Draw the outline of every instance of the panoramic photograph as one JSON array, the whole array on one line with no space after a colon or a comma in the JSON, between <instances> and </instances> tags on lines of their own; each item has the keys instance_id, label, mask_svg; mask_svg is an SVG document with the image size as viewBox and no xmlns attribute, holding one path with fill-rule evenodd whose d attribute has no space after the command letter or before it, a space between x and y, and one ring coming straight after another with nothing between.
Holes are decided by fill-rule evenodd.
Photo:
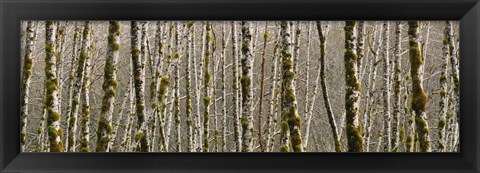
<instances>
[{"instance_id":1,"label":"panoramic photograph","mask_svg":"<svg viewBox=\"0 0 480 173\"><path fill-rule=\"evenodd\" d=\"M459 21L206 21L21 21L21 27L20 116L20 148L22 152L202 152L264 152L268 153L289 152L416 152L460 152L460 83L459 78L460 42Z\"/></svg>"}]
</instances>

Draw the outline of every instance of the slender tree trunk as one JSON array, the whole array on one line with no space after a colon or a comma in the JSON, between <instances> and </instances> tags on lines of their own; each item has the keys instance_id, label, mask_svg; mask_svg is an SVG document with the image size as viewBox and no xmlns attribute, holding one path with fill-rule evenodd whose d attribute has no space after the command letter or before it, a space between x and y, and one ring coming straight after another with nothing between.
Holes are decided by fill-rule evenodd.
<instances>
[{"instance_id":1,"label":"slender tree trunk","mask_svg":"<svg viewBox=\"0 0 480 173\"><path fill-rule=\"evenodd\" d=\"M440 102L439 100L440 114L439 119L437 127L438 131L438 141L437 139L438 148L440 152L445 151L445 147L446 141L445 143L446 130L445 132L446 121L448 110L448 95L447 80L448 68L449 54L450 56L449 47L449 41L450 27L449 29L447 24L444 31L443 52L442 61L442 68L439 81L440 81Z\"/></svg>"},{"instance_id":2,"label":"slender tree trunk","mask_svg":"<svg viewBox=\"0 0 480 173\"><path fill-rule=\"evenodd\" d=\"M192 151L194 152L199 151L200 141L201 136L200 127L200 111L199 106L200 102L199 77L200 77L199 73L201 73L201 70L198 70L197 65L196 42L196 36L195 38L196 32L195 24L196 23L192 22L192 41L191 45L192 51L192 63L193 77L194 83L195 85L193 94L194 96L194 104L196 112L194 114L192 121L194 129L193 132L193 146Z\"/></svg>"},{"instance_id":3,"label":"slender tree trunk","mask_svg":"<svg viewBox=\"0 0 480 173\"><path fill-rule=\"evenodd\" d=\"M357 74L359 75L363 75L359 72L362 72L362 61L365 56L364 47L366 31L365 26L365 21L358 21L358 26L357 24L358 31L358 35L356 49L358 57L357 62L358 70Z\"/></svg>"},{"instance_id":4,"label":"slender tree trunk","mask_svg":"<svg viewBox=\"0 0 480 173\"><path fill-rule=\"evenodd\" d=\"M55 35L56 31L55 22L51 21L46 21L45 24L46 29L45 44L45 54L46 52L45 62L46 64L45 69L46 80L45 84L46 92L46 101L45 101L47 113L47 119L48 135L50 152L63 152L63 144L61 138L63 135L63 131L60 127L60 122L61 116L60 111L58 107L59 98L57 92L59 92L58 80L56 72L55 49Z\"/></svg>"},{"instance_id":5,"label":"slender tree trunk","mask_svg":"<svg viewBox=\"0 0 480 173\"><path fill-rule=\"evenodd\" d=\"M212 54L212 52L210 52L211 46L210 48L211 36L211 26L209 22L206 22L205 27L205 41L206 39L205 46L205 50L203 59L204 63L204 99L203 97L204 105L204 109L203 130L203 142L202 151L205 152L209 152L209 126L210 110L211 100L210 83L211 83L210 79L211 75L209 71L210 57Z\"/></svg>"},{"instance_id":6,"label":"slender tree trunk","mask_svg":"<svg viewBox=\"0 0 480 173\"><path fill-rule=\"evenodd\" d=\"M109 32L108 39L107 56L104 68L104 80L103 87L104 93L101 111L101 116L98 121L97 137L96 148L96 152L108 152L111 146L109 146L110 142L112 139L112 119L114 108L116 89L118 85L117 78L117 69L116 65L118 60L120 46L119 42L120 30L120 23L117 21L109 21Z\"/></svg>"},{"instance_id":7,"label":"slender tree trunk","mask_svg":"<svg viewBox=\"0 0 480 173\"><path fill-rule=\"evenodd\" d=\"M193 56L194 49L191 49L193 44L192 39L194 36L192 34L194 26L194 22L190 20L187 24L187 34L185 34L186 40L185 57L186 55L185 68L185 83L186 97L185 101L186 109L186 114L187 136L187 142L188 140L187 151L190 152L194 152L195 147L194 132L194 120L192 117L191 88L191 61L192 57L195 58L194 54Z\"/></svg>"},{"instance_id":8,"label":"slender tree trunk","mask_svg":"<svg viewBox=\"0 0 480 173\"><path fill-rule=\"evenodd\" d=\"M291 48L290 35L290 27L285 21L281 21L281 35L282 39L281 46L282 68L282 110L282 122L281 143L280 150L283 152L288 152L290 151L288 143L289 139L292 146L294 152L303 152L303 148L301 136L301 119L297 111L297 102L296 98L294 78L295 78L295 73L293 68L294 64L291 53L290 52Z\"/></svg>"},{"instance_id":9,"label":"slender tree trunk","mask_svg":"<svg viewBox=\"0 0 480 173\"><path fill-rule=\"evenodd\" d=\"M84 27L82 35L82 41L80 53L80 56L78 60L78 65L77 67L75 81L73 87L71 107L71 111L69 116L68 129L68 141L67 152L76 152L76 138L77 128L78 110L81 97L81 91L83 87L84 79L84 74L86 61L88 58L88 51L91 40L90 36L91 26L91 22L85 21Z\"/></svg>"},{"instance_id":10,"label":"slender tree trunk","mask_svg":"<svg viewBox=\"0 0 480 173\"><path fill-rule=\"evenodd\" d=\"M322 30L321 22L317 20L317 29L319 34L320 44L320 54L319 63L320 67L318 69L319 73L316 80L318 84L319 78L321 78L320 84L322 88L322 92L324 103L325 108L327 112L328 119L332 132L334 140L335 151L341 153L342 149L339 137L338 132L337 126L335 121L335 117L332 110L330 102L330 98L328 92L328 88L326 84L326 49L326 39L327 37ZM317 87L315 87L314 95L315 94L316 96L317 91ZM311 108L312 110L314 106L312 102ZM309 112L313 113L313 110Z\"/></svg>"},{"instance_id":11,"label":"slender tree trunk","mask_svg":"<svg viewBox=\"0 0 480 173\"><path fill-rule=\"evenodd\" d=\"M374 98L375 88L376 90L377 76L377 66L379 62L379 53L380 47L382 43L382 35L383 25L380 25L380 27L376 35L373 39L375 44L376 50L372 50L373 54L373 58L371 58L371 65L369 69L368 85L368 94L366 95L365 104L366 105L364 119L365 125L364 125L366 132L362 135L365 140L365 150L366 152L370 151L370 143L372 135L371 133L373 121L375 118L375 107L374 109L376 99ZM376 31L378 27L375 27L374 31Z\"/></svg>"},{"instance_id":12,"label":"slender tree trunk","mask_svg":"<svg viewBox=\"0 0 480 173\"><path fill-rule=\"evenodd\" d=\"M392 149L396 149L399 145L399 143L403 140L399 139L400 137L400 131L398 130L400 125L399 120L401 109L401 96L400 91L402 83L401 80L401 76L400 76L402 71L401 68L401 54L400 56L401 50L401 28L402 26L401 21L396 21L395 24L395 36L394 59L394 74L393 78L394 84L394 93L393 112L391 134L391 147Z\"/></svg>"},{"instance_id":13,"label":"slender tree trunk","mask_svg":"<svg viewBox=\"0 0 480 173\"><path fill-rule=\"evenodd\" d=\"M240 152L242 148L240 121L239 104L240 95L239 90L239 85L238 81L239 77L237 69L239 67L238 62L237 41L237 37L236 22L233 20L231 26L232 30L232 59L233 63L232 68L232 78L233 100L233 109L234 125L233 123L234 129L234 130L235 151Z\"/></svg>"},{"instance_id":14,"label":"slender tree trunk","mask_svg":"<svg viewBox=\"0 0 480 173\"><path fill-rule=\"evenodd\" d=\"M253 152L253 114L252 97L253 93L252 78L253 76L251 67L253 66L252 61L253 57L252 50L252 36L251 31L252 23L250 22L242 21L242 57L241 61L242 71L241 83L242 97L242 117L241 121L242 129L242 141L243 145L242 148L242 152Z\"/></svg>"},{"instance_id":15,"label":"slender tree trunk","mask_svg":"<svg viewBox=\"0 0 480 173\"><path fill-rule=\"evenodd\" d=\"M262 126L263 102L264 90L265 70L265 57L266 51L267 41L269 34L267 28L267 23L266 21L265 25L263 49L262 55L261 72L260 91L260 100L259 107L258 126L258 139L260 146L260 150L261 152L265 152L265 148L263 139L262 134Z\"/></svg>"},{"instance_id":16,"label":"slender tree trunk","mask_svg":"<svg viewBox=\"0 0 480 173\"><path fill-rule=\"evenodd\" d=\"M390 49L389 42L389 21L385 21L383 24L383 47L382 52L384 76L383 103L383 110L384 114L383 123L384 121L383 128L383 150L384 152L388 152L391 148L391 129L390 100L390 68L389 47Z\"/></svg>"},{"instance_id":17,"label":"slender tree trunk","mask_svg":"<svg viewBox=\"0 0 480 173\"><path fill-rule=\"evenodd\" d=\"M357 73L357 56L354 42L356 38L356 21L346 21L344 29L345 29L345 55L344 53L346 75L345 78L346 82L345 99L346 119L346 127L348 147L348 152L363 152L363 145L362 130L359 123L358 116L360 92L360 84L358 80Z\"/></svg>"},{"instance_id":18,"label":"slender tree trunk","mask_svg":"<svg viewBox=\"0 0 480 173\"><path fill-rule=\"evenodd\" d=\"M226 22L222 22L222 48L221 52L222 60L222 116L223 114L222 123L222 151L224 152L228 152L227 147L227 107L226 100L227 96L226 87L226 67L227 69L226 60L227 59L226 52L226 44L227 39L226 30Z\"/></svg>"},{"instance_id":19,"label":"slender tree trunk","mask_svg":"<svg viewBox=\"0 0 480 173\"><path fill-rule=\"evenodd\" d=\"M196 97L197 103L196 101L197 112L196 117L198 133L197 138L198 142L196 151L202 151L203 143L203 131L201 115L200 110L200 104L202 99L201 96L201 79L203 76L203 64L205 57L206 37L206 26L205 22L202 26L201 43L202 46L200 54L201 54L201 58L199 62L199 66L197 70L196 59L197 58L194 58L194 62L195 72L197 75L195 75L196 91Z\"/></svg>"},{"instance_id":20,"label":"slender tree trunk","mask_svg":"<svg viewBox=\"0 0 480 173\"><path fill-rule=\"evenodd\" d=\"M306 67L305 74L306 72L305 84L305 88L304 97L305 101L304 106L304 114L307 118L305 122L306 122L304 138L303 144L304 146L304 150L307 151L309 138L310 132L310 127L311 121L313 117L313 114L310 114L309 107L309 102L310 104L309 97L310 92L309 94L310 82L309 84L310 76L310 53L311 39L307 39L306 62ZM307 38L311 38L311 34L312 22L308 22L307 37ZM315 102L316 93L314 90L314 95L312 95L312 102ZM319 85L314 85L317 86Z\"/></svg>"},{"instance_id":21,"label":"slender tree trunk","mask_svg":"<svg viewBox=\"0 0 480 173\"><path fill-rule=\"evenodd\" d=\"M87 45L86 50L82 50L85 56L85 63L83 81L81 92L82 106L82 116L80 120L81 135L80 136L80 152L90 152L90 114L91 116L90 109L90 95L91 79L90 81L91 73L91 62L93 51L93 41L92 41ZM88 34L89 39L93 40L93 33L91 26L89 29L86 34ZM87 24L91 25L91 23Z\"/></svg>"},{"instance_id":22,"label":"slender tree trunk","mask_svg":"<svg viewBox=\"0 0 480 173\"><path fill-rule=\"evenodd\" d=\"M180 124L181 119L180 115L179 92L179 83L180 67L179 69L180 63L181 53L183 52L181 47L182 47L180 39L182 37L180 34L180 23L176 21L175 30L175 42L176 40L175 47L175 57L177 60L175 64L174 71L174 101L173 99L174 105L174 112L176 131L176 137L175 146L177 150L177 152L181 152L181 125L180 127L181 123Z\"/></svg>"},{"instance_id":23,"label":"slender tree trunk","mask_svg":"<svg viewBox=\"0 0 480 173\"><path fill-rule=\"evenodd\" d=\"M415 115L416 132L418 135L418 139L420 147L420 152L430 152L430 143L429 130L428 125L426 121L426 111L427 97L424 91L423 86L423 78L422 80L423 72L423 63L424 59L422 56L418 39L418 33L419 21L409 21L409 31L408 29L409 36L410 54L410 58L412 85L412 96L411 103L412 109Z\"/></svg>"},{"instance_id":24,"label":"slender tree trunk","mask_svg":"<svg viewBox=\"0 0 480 173\"><path fill-rule=\"evenodd\" d=\"M212 45L212 49L211 53L212 57L211 61L212 61L211 65L212 73L212 82L211 86L212 92L212 102L213 109L214 125L214 139L213 150L211 151L218 152L219 152L220 145L219 141L218 136L219 138L219 134L218 125L219 127L217 112L217 86L216 82L217 80L218 60L216 54L215 56L216 46L216 36L214 31L213 33L213 26L214 25L210 24L212 38L211 39Z\"/></svg>"},{"instance_id":25,"label":"slender tree trunk","mask_svg":"<svg viewBox=\"0 0 480 173\"><path fill-rule=\"evenodd\" d=\"M448 40L449 50L449 55L451 72L450 75L453 81L453 103L452 103L454 111L454 119L456 119L454 126L458 126L460 118L459 119L460 113L460 92L459 71L459 64L457 54L456 44L455 40L453 36L452 23L451 21L446 21L446 29L447 36L446 40ZM452 141L454 141L453 145L458 148L457 143L459 140L457 133L454 133L454 137ZM454 130L458 131L458 129L454 127Z\"/></svg>"},{"instance_id":26,"label":"slender tree trunk","mask_svg":"<svg viewBox=\"0 0 480 173\"><path fill-rule=\"evenodd\" d=\"M129 80L127 84L127 87L124 93L124 94L121 105L118 112L118 116L117 116L116 120L111 120L114 121L112 131L112 136L110 142L110 152L115 152L126 151L121 149L122 145L123 139L122 137L121 140L116 140L117 136L118 135L120 130L119 127L122 127L123 129L127 129L128 124L127 123L129 119L129 114L124 114L125 109L127 109L126 105L129 98L130 89L130 85L131 81Z\"/></svg>"},{"instance_id":27,"label":"slender tree trunk","mask_svg":"<svg viewBox=\"0 0 480 173\"><path fill-rule=\"evenodd\" d=\"M277 55L279 47L279 36L280 32L279 31L277 35L276 33L275 43L275 47L274 45L272 60L271 75L270 80L271 78L272 83L270 87L270 98L266 102L270 103L268 115L266 125L267 123L267 128L265 129L266 143L266 151L272 151L274 146L275 141L274 134L275 130L274 125L276 121L275 119L274 121L275 116L277 113L277 109L278 103L276 98L278 98L279 93L277 89L278 71L277 65L278 63L278 59Z\"/></svg>"},{"instance_id":28,"label":"slender tree trunk","mask_svg":"<svg viewBox=\"0 0 480 173\"><path fill-rule=\"evenodd\" d=\"M81 44L79 44L81 41L81 27L77 24L76 23L72 47L72 59L70 63L70 71L68 81L68 85L67 89L68 95L67 94L68 102L66 113L67 119L67 129L65 147L66 145L65 150L67 152L72 152L69 143L71 139L70 137L71 133L70 130L71 130L70 126L74 123L76 123L76 119L71 119L70 114L71 116L72 110L72 106L74 94L73 86L75 85L74 80L75 82L75 76L76 70L74 69L78 66L76 65L78 53L81 47Z\"/></svg>"},{"instance_id":29,"label":"slender tree trunk","mask_svg":"<svg viewBox=\"0 0 480 173\"><path fill-rule=\"evenodd\" d=\"M152 81L150 85L150 93L151 107L153 114L153 119L154 123L150 130L152 134L153 138L151 138L151 147L152 151L157 151L158 146L157 143L159 124L159 105L157 97L159 89L159 83L161 76L161 65L162 59L159 57L163 56L163 40L162 38L163 34L163 30L162 21L158 21L156 24L156 27L154 43L154 48L152 61L153 77Z\"/></svg>"},{"instance_id":30,"label":"slender tree trunk","mask_svg":"<svg viewBox=\"0 0 480 173\"><path fill-rule=\"evenodd\" d=\"M144 93L145 83L144 85L145 77L145 68L144 70L145 63L141 56L141 28L145 25L143 22L133 21L131 23L131 42L133 69L134 82L135 96L135 108L137 119L137 131L135 136L135 140L136 146L135 151L140 152L148 152L149 143L146 127L145 116L145 108L144 101L145 103Z\"/></svg>"},{"instance_id":31,"label":"slender tree trunk","mask_svg":"<svg viewBox=\"0 0 480 173\"><path fill-rule=\"evenodd\" d=\"M64 22L58 21L59 22L56 22L57 31L56 29L55 48L55 52L56 66L57 66L56 70L58 80L57 81L58 90L57 94L59 99L58 108L59 111L62 112L62 98L63 78L63 55L65 39L65 31L66 23L62 25L60 24ZM62 138L63 140L63 135Z\"/></svg>"},{"instance_id":32,"label":"slender tree trunk","mask_svg":"<svg viewBox=\"0 0 480 173\"><path fill-rule=\"evenodd\" d=\"M32 68L34 64L33 53L35 46L34 46L36 39L36 32L34 29L36 22L32 21L28 21L27 24L26 33L27 37L25 39L25 49L23 67L22 75L21 104L20 126L21 128L20 138L21 144L21 151L24 152L26 147L27 123L27 118L29 113L29 109L30 89L30 84L32 72Z\"/></svg>"}]
</instances>

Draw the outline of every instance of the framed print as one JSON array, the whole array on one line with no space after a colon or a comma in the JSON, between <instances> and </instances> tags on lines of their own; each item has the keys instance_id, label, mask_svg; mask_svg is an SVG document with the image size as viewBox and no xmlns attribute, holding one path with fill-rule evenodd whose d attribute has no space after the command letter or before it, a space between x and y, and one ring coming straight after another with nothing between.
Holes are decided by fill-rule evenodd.
<instances>
[{"instance_id":1,"label":"framed print","mask_svg":"<svg viewBox=\"0 0 480 173\"><path fill-rule=\"evenodd\" d=\"M182 172L215 171L261 172L265 171L296 172L479 172L478 85L479 3L475 0L449 1L312 1L161 1L100 0L96 1L19 1L1 1L1 123L0 171L5 172L43 172L48 171L83 172L109 172L173 171Z\"/></svg>"}]
</instances>

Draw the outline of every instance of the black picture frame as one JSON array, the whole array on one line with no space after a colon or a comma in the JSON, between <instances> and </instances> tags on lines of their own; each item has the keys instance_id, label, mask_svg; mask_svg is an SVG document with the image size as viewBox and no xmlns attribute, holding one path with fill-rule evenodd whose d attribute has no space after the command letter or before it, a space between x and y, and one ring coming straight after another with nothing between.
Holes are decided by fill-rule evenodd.
<instances>
[{"instance_id":1,"label":"black picture frame","mask_svg":"<svg viewBox=\"0 0 480 173\"><path fill-rule=\"evenodd\" d=\"M175 0L33 0L0 0L1 23L0 36L0 139L0 172L172 172L353 172L431 172L480 173L479 101L480 97L480 65L479 61L480 35L480 4L478 0ZM460 153L20 153L19 141L20 69L20 21L25 20L161 20L167 20L460 20L460 39L461 124Z\"/></svg>"}]
</instances>

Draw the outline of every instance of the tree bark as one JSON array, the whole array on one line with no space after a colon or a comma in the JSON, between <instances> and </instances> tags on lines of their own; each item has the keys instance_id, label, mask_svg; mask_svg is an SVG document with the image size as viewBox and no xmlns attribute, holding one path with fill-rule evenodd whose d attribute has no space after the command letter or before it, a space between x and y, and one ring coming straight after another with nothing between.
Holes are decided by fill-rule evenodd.
<instances>
[{"instance_id":1,"label":"tree bark","mask_svg":"<svg viewBox=\"0 0 480 173\"><path fill-rule=\"evenodd\" d=\"M144 96L145 80L145 68L144 70L145 63L144 61L145 57L141 57L141 28L146 23L135 21L131 21L131 47L133 67L134 84L135 96L135 108L137 119L137 131L135 137L135 141L136 145L135 151L140 152L148 152L149 145L149 141L147 137L147 132L145 118L145 106L144 104L145 100Z\"/></svg>"},{"instance_id":2,"label":"tree bark","mask_svg":"<svg viewBox=\"0 0 480 173\"><path fill-rule=\"evenodd\" d=\"M63 152L63 144L61 138L63 135L63 131L60 127L60 122L61 116L60 111L58 107L58 103L60 99L58 97L59 88L57 80L58 80L56 72L55 49L55 35L56 31L55 22L51 21L46 21L45 24L46 29L45 44L45 63L46 63L45 67L46 83L45 81L46 95L46 99L45 104L47 112L47 118L48 136L50 147L49 145L50 152Z\"/></svg>"},{"instance_id":3,"label":"tree bark","mask_svg":"<svg viewBox=\"0 0 480 173\"><path fill-rule=\"evenodd\" d=\"M423 86L423 78L422 80L423 72L423 65L424 59L421 54L418 36L419 21L408 21L409 27L408 33L409 35L410 54L410 58L412 85L412 96L411 103L412 109L415 115L416 132L418 136L418 139L420 147L420 152L431 152L430 144L429 129L426 120L427 115L426 114L427 97L424 91Z\"/></svg>"},{"instance_id":4,"label":"tree bark","mask_svg":"<svg viewBox=\"0 0 480 173\"><path fill-rule=\"evenodd\" d=\"M120 37L120 23L117 21L109 21L108 41L107 54L106 60L104 68L104 80L103 87L104 93L101 110L101 116L98 121L97 137L96 148L96 152L108 152L111 146L109 145L112 138L112 119L114 108L116 89L118 85L117 78L117 69L116 65L118 60L119 55L120 43L119 45Z\"/></svg>"},{"instance_id":5,"label":"tree bark","mask_svg":"<svg viewBox=\"0 0 480 173\"><path fill-rule=\"evenodd\" d=\"M282 130L281 135L281 143L280 150L283 152L289 152L290 150L288 143L289 139L292 146L294 152L303 152L303 148L300 129L301 129L301 119L297 111L297 102L296 98L294 78L295 78L295 73L293 69L294 64L291 52L290 25L288 25L286 21L281 21L281 35L282 39L281 46L282 68L282 93L281 91L282 99L282 119L281 126Z\"/></svg>"},{"instance_id":6,"label":"tree bark","mask_svg":"<svg viewBox=\"0 0 480 173\"><path fill-rule=\"evenodd\" d=\"M363 145L362 130L359 123L358 116L360 93L360 84L358 80L357 73L357 60L358 56L357 56L354 42L356 38L356 21L346 21L344 29L345 31L345 51L344 55L345 65L345 77L346 85L345 96L346 122L346 127L348 148L348 152L363 152Z\"/></svg>"},{"instance_id":7,"label":"tree bark","mask_svg":"<svg viewBox=\"0 0 480 173\"><path fill-rule=\"evenodd\" d=\"M252 78L253 77L252 70L253 61L252 46L252 36L251 31L252 23L250 22L242 21L242 56L241 60L242 72L241 76L242 108L242 117L241 121L242 131L242 142L243 144L242 148L242 152L253 152L253 114L252 97L253 93Z\"/></svg>"},{"instance_id":8,"label":"tree bark","mask_svg":"<svg viewBox=\"0 0 480 173\"><path fill-rule=\"evenodd\" d=\"M390 66L389 47L390 49L389 42L389 21L384 21L383 26L384 31L383 32L383 47L382 52L383 64L384 76L383 103L383 115L384 113L383 122L383 150L384 152L388 152L391 148L392 147L391 142L391 126L390 103L390 75L391 77L390 70Z\"/></svg>"},{"instance_id":9,"label":"tree bark","mask_svg":"<svg viewBox=\"0 0 480 173\"><path fill-rule=\"evenodd\" d=\"M233 99L232 97L233 103L233 109L234 125L233 123L234 129L234 130L235 151L240 152L242 148L241 132L240 123L240 113L239 102L240 96L239 89L239 85L238 81L239 77L237 69L239 67L238 62L238 56L237 37L236 22L232 21L231 27L232 31L232 59L233 63L232 68L232 79Z\"/></svg>"},{"instance_id":10,"label":"tree bark","mask_svg":"<svg viewBox=\"0 0 480 173\"><path fill-rule=\"evenodd\" d=\"M36 35L36 31L34 29L36 22L32 21L28 21L27 24L26 33L27 37L25 39L25 49L23 67L22 73L21 98L21 105L20 124L21 130L20 137L21 147L21 151L24 152L26 147L25 144L26 144L27 126L27 122L29 111L30 88L30 84L32 72L32 68L34 64L33 52L35 48Z\"/></svg>"}]
</instances>

